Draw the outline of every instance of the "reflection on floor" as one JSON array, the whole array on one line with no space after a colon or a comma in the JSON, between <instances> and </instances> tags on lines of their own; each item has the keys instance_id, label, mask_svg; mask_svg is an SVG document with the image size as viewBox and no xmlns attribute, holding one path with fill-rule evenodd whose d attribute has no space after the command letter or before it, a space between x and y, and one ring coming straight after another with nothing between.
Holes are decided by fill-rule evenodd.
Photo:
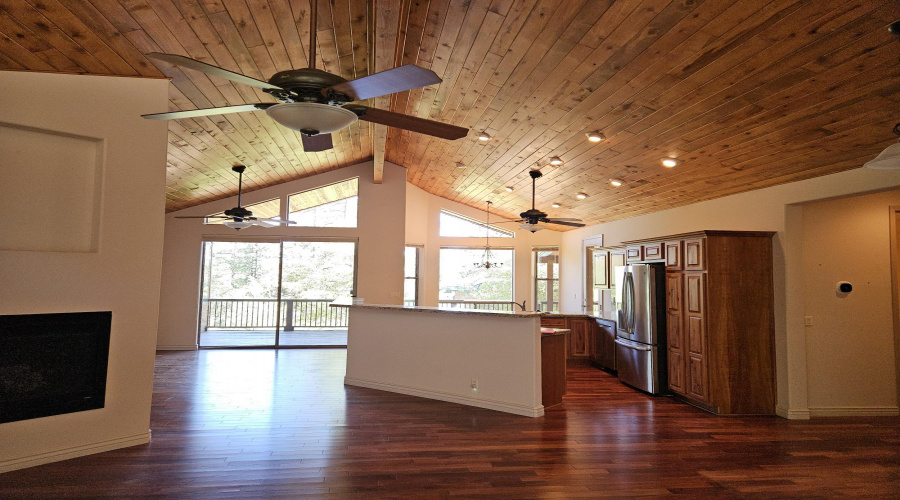
<instances>
[{"instance_id":1,"label":"reflection on floor","mask_svg":"<svg viewBox=\"0 0 900 500\"><path fill-rule=\"evenodd\" d=\"M195 498L576 498L666 496L733 498L833 497L898 498L900 494L900 418L824 418L811 421L790 421L774 417L716 417L667 398L652 398L625 387L608 374L585 365L568 367L569 393L561 406L549 409L543 418L531 418L386 392L342 385L347 350L339 349L165 351L157 356L150 444L3 474L0 478L0 498L122 497Z\"/></svg>"},{"instance_id":2,"label":"reflection on floor","mask_svg":"<svg viewBox=\"0 0 900 500\"><path fill-rule=\"evenodd\" d=\"M248 331L244 330L210 330L201 332L199 346L204 347L236 347L259 346L275 346L275 330L267 330ZM347 339L347 328L310 328L291 331L281 331L279 337L279 345L284 346L323 346L346 347Z\"/></svg>"}]
</instances>

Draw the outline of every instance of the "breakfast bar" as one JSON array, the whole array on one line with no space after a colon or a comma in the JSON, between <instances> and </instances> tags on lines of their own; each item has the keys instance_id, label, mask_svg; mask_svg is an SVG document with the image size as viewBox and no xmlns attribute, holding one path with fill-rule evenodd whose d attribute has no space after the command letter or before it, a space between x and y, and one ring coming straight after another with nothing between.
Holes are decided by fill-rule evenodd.
<instances>
[{"instance_id":1,"label":"breakfast bar","mask_svg":"<svg viewBox=\"0 0 900 500\"><path fill-rule=\"evenodd\" d=\"M565 391L565 352L551 347L564 342L553 343L549 338L557 337L562 341L568 330L551 328L542 333L539 313L448 309L429 307L359 304L343 305L333 304L338 307L349 307L349 319L345 384L406 394L502 411L532 417L543 416L544 407L559 403ZM553 388L552 401L543 402L543 379ZM542 363L542 335L550 349L545 355L546 361ZM542 375L542 368L554 372Z\"/></svg>"}]
</instances>

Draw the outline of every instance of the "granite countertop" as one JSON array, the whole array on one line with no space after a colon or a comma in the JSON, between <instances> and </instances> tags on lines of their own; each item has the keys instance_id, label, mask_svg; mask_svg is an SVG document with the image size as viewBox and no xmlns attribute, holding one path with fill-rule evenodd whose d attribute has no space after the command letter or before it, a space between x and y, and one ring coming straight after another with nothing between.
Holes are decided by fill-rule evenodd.
<instances>
[{"instance_id":1,"label":"granite countertop","mask_svg":"<svg viewBox=\"0 0 900 500\"><path fill-rule=\"evenodd\" d=\"M555 336L564 335L569 333L572 331L569 329L551 328L543 327L542 326L541 331L542 338L544 336Z\"/></svg>"},{"instance_id":2,"label":"granite countertop","mask_svg":"<svg viewBox=\"0 0 900 500\"><path fill-rule=\"evenodd\" d=\"M364 309L374 309L400 311L404 311L466 315L484 315L498 317L523 318L532 318L539 317L542 313L531 312L491 311L488 310L456 309L420 306L393 305L375 304L349 304L345 302L334 301L329 305L332 307L347 307L351 309L359 308Z\"/></svg>"}]
</instances>

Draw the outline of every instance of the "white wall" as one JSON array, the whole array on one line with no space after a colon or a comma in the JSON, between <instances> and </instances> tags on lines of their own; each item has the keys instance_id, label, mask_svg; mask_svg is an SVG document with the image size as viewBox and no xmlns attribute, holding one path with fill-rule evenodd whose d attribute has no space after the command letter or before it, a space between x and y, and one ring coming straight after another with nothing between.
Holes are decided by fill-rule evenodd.
<instances>
[{"instance_id":1,"label":"white wall","mask_svg":"<svg viewBox=\"0 0 900 500\"><path fill-rule=\"evenodd\" d=\"M240 238L244 239L282 237L332 237L359 238L357 296L364 298L366 303L389 304L402 304L406 192L405 169L385 162L383 184L373 183L373 166L371 161L243 194L242 203L246 205L279 197L284 211L286 196L355 177L359 178L358 228L313 228L305 227L249 228L238 231L221 225L204 225L200 219L174 219L178 215L210 215L236 206L236 196L167 214L165 228L165 244L160 305L158 345L160 349L195 349L197 345L202 243L204 237Z\"/></svg>"},{"instance_id":2,"label":"white wall","mask_svg":"<svg viewBox=\"0 0 900 500\"><path fill-rule=\"evenodd\" d=\"M744 193L650 214L574 230L563 234L561 275L562 307L563 312L581 312L583 269L581 253L584 239L602 234L605 245L612 246L628 240L655 237L706 229L775 231L774 248L777 409L780 415L796 418L809 417L806 335L802 320L805 313L803 235L804 217L801 203L833 197L893 188L900 185L900 171L879 171L857 169L836 174ZM817 322L826 324L837 319L837 312L828 310ZM844 238L835 238L830 244L839 243ZM840 397L849 401L853 398L848 394ZM888 267L882 271L888 276ZM878 314L891 314L889 310Z\"/></svg>"},{"instance_id":3,"label":"white wall","mask_svg":"<svg viewBox=\"0 0 900 500\"><path fill-rule=\"evenodd\" d=\"M892 308L890 241L890 205L900 205L900 189L885 192L803 204L803 231L802 235L804 312L813 319L813 325L806 328L809 408L812 415L855 414L897 414L897 396ZM849 281L854 287L850 294L837 292L838 281Z\"/></svg>"},{"instance_id":4,"label":"white wall","mask_svg":"<svg viewBox=\"0 0 900 500\"><path fill-rule=\"evenodd\" d=\"M143 120L139 115L167 109L167 80L11 72L0 72L0 122L55 133L92 138L102 142L100 205L98 216L99 238L96 245L70 252L0 251L0 314L27 314L112 310L112 325L105 408L0 425L0 472L141 443L148 442L162 249L167 131L166 123ZM16 196L8 191L0 180L0 196ZM0 169L28 167L3 162Z\"/></svg>"},{"instance_id":5,"label":"white wall","mask_svg":"<svg viewBox=\"0 0 900 500\"><path fill-rule=\"evenodd\" d=\"M470 405L534 417L543 415L542 403L539 316L525 316L491 313L472 314L457 311L395 310L351 307L345 384L360 386ZM472 380L477 381L477 392L471 389Z\"/></svg>"},{"instance_id":6,"label":"white wall","mask_svg":"<svg viewBox=\"0 0 900 500\"><path fill-rule=\"evenodd\" d=\"M421 306L437 306L439 295L439 253L441 246L484 247L485 238L463 238L441 237L439 233L440 212L445 209L477 220L486 221L488 212L430 194L411 184L407 184L406 209L406 244L423 246L420 256L422 262L420 280ZM546 229L533 233L517 229L518 224L504 224L498 226L515 230L515 238L492 238L490 242L492 247L514 247L514 301L518 302L527 301L528 310L533 310L534 306L532 246L560 246L562 232ZM495 217L492 213L492 221L496 221Z\"/></svg>"}]
</instances>

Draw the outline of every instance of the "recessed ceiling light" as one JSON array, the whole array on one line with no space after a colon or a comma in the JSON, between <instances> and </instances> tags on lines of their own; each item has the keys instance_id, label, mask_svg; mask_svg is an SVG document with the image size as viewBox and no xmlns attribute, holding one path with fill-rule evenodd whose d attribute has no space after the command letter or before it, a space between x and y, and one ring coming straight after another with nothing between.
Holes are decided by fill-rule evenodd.
<instances>
[{"instance_id":1,"label":"recessed ceiling light","mask_svg":"<svg viewBox=\"0 0 900 500\"><path fill-rule=\"evenodd\" d=\"M550 158L549 163L552 165L561 165L564 163L562 159L557 156L555 156Z\"/></svg>"},{"instance_id":2,"label":"recessed ceiling light","mask_svg":"<svg viewBox=\"0 0 900 500\"><path fill-rule=\"evenodd\" d=\"M615 187L619 187L623 185L624 183L622 180L618 179L610 179L610 184Z\"/></svg>"},{"instance_id":3,"label":"recessed ceiling light","mask_svg":"<svg viewBox=\"0 0 900 500\"><path fill-rule=\"evenodd\" d=\"M552 202L551 207L556 208L560 208L561 206L561 204L559 203L553 203Z\"/></svg>"},{"instance_id":4,"label":"recessed ceiling light","mask_svg":"<svg viewBox=\"0 0 900 500\"><path fill-rule=\"evenodd\" d=\"M514 190L515 189L511 186L506 186L505 189L508 192L513 192Z\"/></svg>"},{"instance_id":5,"label":"recessed ceiling light","mask_svg":"<svg viewBox=\"0 0 900 500\"><path fill-rule=\"evenodd\" d=\"M458 168L463 169L467 167L464 163L460 162L456 162L456 168Z\"/></svg>"},{"instance_id":6,"label":"recessed ceiling light","mask_svg":"<svg viewBox=\"0 0 900 500\"><path fill-rule=\"evenodd\" d=\"M490 140L491 138L491 136L485 132L481 132L478 137L478 140L485 142Z\"/></svg>"},{"instance_id":7,"label":"recessed ceiling light","mask_svg":"<svg viewBox=\"0 0 900 500\"><path fill-rule=\"evenodd\" d=\"M594 142L595 143L603 141L605 137L601 132L597 131L593 132L590 132L586 134L587 137L590 142Z\"/></svg>"},{"instance_id":8,"label":"recessed ceiling light","mask_svg":"<svg viewBox=\"0 0 900 500\"><path fill-rule=\"evenodd\" d=\"M585 199L589 196L586 193L580 192L576 194L576 198L580 199L581 200Z\"/></svg>"},{"instance_id":9,"label":"recessed ceiling light","mask_svg":"<svg viewBox=\"0 0 900 500\"><path fill-rule=\"evenodd\" d=\"M676 166L683 162L682 161L678 159L672 158L662 158L661 161L662 165L668 168L671 168Z\"/></svg>"}]
</instances>

